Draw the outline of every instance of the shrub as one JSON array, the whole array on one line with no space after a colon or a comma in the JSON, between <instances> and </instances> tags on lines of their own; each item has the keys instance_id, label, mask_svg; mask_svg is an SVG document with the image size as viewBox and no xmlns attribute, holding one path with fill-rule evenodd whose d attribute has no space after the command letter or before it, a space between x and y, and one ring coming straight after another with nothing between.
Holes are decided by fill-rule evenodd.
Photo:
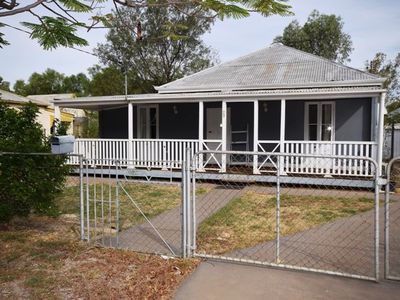
<instances>
[{"instance_id":1,"label":"shrub","mask_svg":"<svg viewBox=\"0 0 400 300\"><path fill-rule=\"evenodd\" d=\"M10 108L4 104L0 104L0 221L4 222L9 220L14 216L26 216L32 212L43 214L53 215L57 213L57 209L54 202L55 198L62 190L66 175L68 174L68 168L65 164L66 156L62 155L57 156L53 155L46 155L50 153L50 149L49 137L45 136L43 128L36 120L39 111L36 105L30 103L23 106L19 109ZM3 152L17 152L20 154L7 154ZM27 153L41 153L45 155L34 155Z\"/></svg>"}]
</instances>

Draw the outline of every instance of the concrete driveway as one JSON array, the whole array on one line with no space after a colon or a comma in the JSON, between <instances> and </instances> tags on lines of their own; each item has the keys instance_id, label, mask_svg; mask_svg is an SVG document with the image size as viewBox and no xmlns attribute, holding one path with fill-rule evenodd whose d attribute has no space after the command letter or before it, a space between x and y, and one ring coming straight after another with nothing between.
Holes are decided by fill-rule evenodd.
<instances>
[{"instance_id":1,"label":"concrete driveway","mask_svg":"<svg viewBox=\"0 0 400 300\"><path fill-rule=\"evenodd\" d=\"M289 300L339 299L359 300L378 299L400 299L400 283L385 281L379 283L313 273L290 271L227 263L204 261L197 269L180 287L175 295L175 299L189 299L193 300L200 299L204 300L209 299L260 299Z\"/></svg>"}]
</instances>

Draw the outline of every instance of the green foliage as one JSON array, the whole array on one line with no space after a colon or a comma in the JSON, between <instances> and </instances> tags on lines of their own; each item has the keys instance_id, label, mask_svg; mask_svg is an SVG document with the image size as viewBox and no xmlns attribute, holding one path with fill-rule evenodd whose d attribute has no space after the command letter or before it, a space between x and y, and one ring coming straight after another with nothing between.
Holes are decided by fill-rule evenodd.
<instances>
[{"instance_id":1,"label":"green foliage","mask_svg":"<svg viewBox=\"0 0 400 300\"><path fill-rule=\"evenodd\" d=\"M99 136L99 127L98 112L96 111L85 111L86 115L88 119L88 123L86 131L83 137L88 138L98 138Z\"/></svg>"},{"instance_id":2,"label":"green foliage","mask_svg":"<svg viewBox=\"0 0 400 300\"><path fill-rule=\"evenodd\" d=\"M349 57L352 51L352 43L350 35L343 32L343 26L344 24L340 16L320 14L318 11L314 10L310 15L306 23L302 27L297 20L292 21L285 29L282 36L278 36L273 40L276 42L280 42L287 46L293 47L300 50L324 57L328 59L342 63L349 61Z\"/></svg>"},{"instance_id":3,"label":"green foliage","mask_svg":"<svg viewBox=\"0 0 400 300\"><path fill-rule=\"evenodd\" d=\"M388 90L388 102L394 101L395 99L400 97L400 53L392 60L388 60L386 54L379 52L375 56L371 61L367 61L365 65L367 71L373 74L375 74L386 79L386 80L382 86Z\"/></svg>"},{"instance_id":4,"label":"green foliage","mask_svg":"<svg viewBox=\"0 0 400 300\"><path fill-rule=\"evenodd\" d=\"M4 81L2 77L0 75L0 88L1 90L10 91L10 83L8 81Z\"/></svg>"},{"instance_id":5,"label":"green foliage","mask_svg":"<svg viewBox=\"0 0 400 300\"><path fill-rule=\"evenodd\" d=\"M9 42L3 38L4 34L0 32L0 48L4 48L2 47L9 45ZM0 24L0 28L3 27L5 26L1 23Z\"/></svg>"},{"instance_id":6,"label":"green foliage","mask_svg":"<svg viewBox=\"0 0 400 300\"><path fill-rule=\"evenodd\" d=\"M386 54L378 52L372 60L365 63L365 67L367 71L371 73L379 76L386 79L382 86L387 90L387 106L386 106L388 113L385 117L385 124L393 124L400 123L400 114L395 113L391 113L400 107L400 53L392 60L388 59Z\"/></svg>"},{"instance_id":7,"label":"green foliage","mask_svg":"<svg viewBox=\"0 0 400 300\"><path fill-rule=\"evenodd\" d=\"M66 76L63 74L51 69L47 69L42 73L33 73L28 80L27 84L22 80L17 80L14 86L14 91L18 94L25 96L30 95L50 94L67 93L73 93L78 96L83 96L88 95L89 89L90 81L85 74L81 73L76 75Z\"/></svg>"},{"instance_id":8,"label":"green foliage","mask_svg":"<svg viewBox=\"0 0 400 300\"><path fill-rule=\"evenodd\" d=\"M98 64L89 69L89 73L91 76L90 86L89 91L90 91L90 95L94 96L117 95L121 95L125 93L124 75L121 70L120 70L115 67L109 67L101 68ZM150 80L141 81L133 71L128 71L128 94L146 93L154 91L152 83Z\"/></svg>"},{"instance_id":9,"label":"green foliage","mask_svg":"<svg viewBox=\"0 0 400 300\"><path fill-rule=\"evenodd\" d=\"M8 221L14 216L26 216L32 212L53 215L57 212L54 202L56 195L60 193L63 187L64 179L68 172L68 168L65 165L65 156L36 155L22 154L25 153L50 153L50 147L49 142L44 133L43 129L36 119L39 110L36 105L30 103L25 105L19 110L8 107L4 104L0 104L0 217L0 222ZM17 155L7 154L2 152L17 152L22 153Z\"/></svg>"},{"instance_id":10,"label":"green foliage","mask_svg":"<svg viewBox=\"0 0 400 300\"><path fill-rule=\"evenodd\" d=\"M290 12L291 6L287 4L285 0L280 1L272 0L238 0L228 1L208 0L199 2L199 5L206 11L210 11L217 14L220 19L227 17L238 19L241 18L248 17L252 11L257 12L264 16L277 15L289 15L293 14Z\"/></svg>"},{"instance_id":11,"label":"green foliage","mask_svg":"<svg viewBox=\"0 0 400 300\"><path fill-rule=\"evenodd\" d=\"M79 46L85 46L89 43L84 39L78 36L76 33L79 23L73 24L68 23L65 19L61 18L56 18L47 16L43 16L40 23L21 22L23 25L31 29L31 38L38 40L40 45L46 50L54 49L60 46L68 47Z\"/></svg>"},{"instance_id":12,"label":"green foliage","mask_svg":"<svg viewBox=\"0 0 400 300\"><path fill-rule=\"evenodd\" d=\"M220 18L221 20L228 17L237 19L247 17L253 12L259 13L264 16L277 15L291 15L291 6L287 4L287 0L211 0L197 1L193 0L187 1L146 0L115 1L107 0L95 0L91 1L83 0L54 0L50 1L38 1L34 7L30 8L22 1L15 2L12 8L7 7L5 3L0 2L0 18L5 8L7 13L23 14L31 13L39 19L39 23L21 22L24 26L31 30L31 38L38 40L40 44L44 49L49 50L62 46L67 47L87 45L87 41L77 31L78 28L83 28L88 31L94 28L101 28L98 24L108 27L113 27L112 21L113 17L109 12L104 13L103 2L111 2L117 7L129 7L135 9L151 9L155 8L186 13L190 8L190 16L196 18L202 18L206 13L208 19ZM0 48L8 44L0 31ZM88 17L89 21L85 23L79 21L83 13ZM175 33L170 31L170 37L175 39ZM135 16L136 20L140 17L140 13ZM26 9L21 8L23 5ZM14 11L18 8L18 12Z\"/></svg>"},{"instance_id":13,"label":"green foliage","mask_svg":"<svg viewBox=\"0 0 400 300\"><path fill-rule=\"evenodd\" d=\"M201 37L204 33L210 30L213 20L209 13L197 13L195 17L193 7L186 7L179 10L162 7L138 7L119 10L112 22L112 27L107 35L107 43L99 45L95 51L102 63L123 72L128 69L130 86L140 86L145 83L145 92L155 92L151 85L158 86L188 74L196 72L208 67L214 63L213 51L202 42ZM139 21L143 30L141 34L141 39L137 39L137 25ZM151 83L149 89L147 83Z\"/></svg>"},{"instance_id":14,"label":"green foliage","mask_svg":"<svg viewBox=\"0 0 400 300\"><path fill-rule=\"evenodd\" d=\"M60 3L64 5L67 9L77 12L89 12L93 9L88 5L87 5L81 1L75 0L59 0Z\"/></svg>"},{"instance_id":15,"label":"green foliage","mask_svg":"<svg viewBox=\"0 0 400 300\"><path fill-rule=\"evenodd\" d=\"M76 75L65 76L63 80L62 85L61 91L65 93L73 93L77 96L86 96L89 94L90 84L90 79L83 73L79 73Z\"/></svg>"}]
</instances>

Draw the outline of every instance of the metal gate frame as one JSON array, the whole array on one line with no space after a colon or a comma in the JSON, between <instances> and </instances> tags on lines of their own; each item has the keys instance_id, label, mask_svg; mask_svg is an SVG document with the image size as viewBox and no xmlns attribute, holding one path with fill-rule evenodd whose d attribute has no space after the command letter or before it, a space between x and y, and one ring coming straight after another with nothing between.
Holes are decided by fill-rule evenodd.
<instances>
[{"instance_id":1,"label":"metal gate frame","mask_svg":"<svg viewBox=\"0 0 400 300\"><path fill-rule=\"evenodd\" d=\"M386 176L387 182L385 187L384 222L384 234L385 238L384 251L385 262L384 269L384 273L385 279L400 281L400 276L394 276L390 275L390 187L392 167L395 162L400 162L400 156L392 158L389 162L386 171Z\"/></svg>"},{"instance_id":2,"label":"metal gate frame","mask_svg":"<svg viewBox=\"0 0 400 300\"><path fill-rule=\"evenodd\" d=\"M298 157L325 158L328 156L308 154L294 154L270 152L225 151L199 151L191 158L189 148L186 153L188 158L183 165L182 170L182 186L183 204L182 235L183 257L198 257L223 261L226 261L287 269L313 272L367 280L378 281L380 276L379 271L379 246L379 194L381 186L385 185L386 181L379 176L378 167L378 163L374 160L368 157L344 156L336 155L327 157L333 159L349 159L369 161L375 170L373 179L374 195L374 218L373 222L374 226L374 276L365 276L334 271L282 264L277 259L277 263L271 263L267 262L221 256L196 253L196 196L195 192L196 182L196 162L201 154L240 155L267 156L271 155L278 158L277 160L278 164L275 184L277 188L277 203L276 216L277 220L276 227L276 254L279 259L279 253L280 237L279 233L280 209L280 181L281 177L279 164L282 157Z\"/></svg>"},{"instance_id":3,"label":"metal gate frame","mask_svg":"<svg viewBox=\"0 0 400 300\"><path fill-rule=\"evenodd\" d=\"M120 229L122 229L121 223L121 196L125 196L132 207L143 219L143 224L148 224L154 233L165 246L168 251L165 255L175 257L179 256L172 248L167 240L157 228L143 210L137 200L132 197L126 187L123 183L130 183L135 182L128 179L125 169L134 170L123 166L133 164L134 160L124 160L123 164L119 160L111 159L90 159L80 158L79 163L80 191L80 221L81 239L90 242L96 242L101 239L100 246L121 248L121 240ZM104 229L101 233L95 226L99 224L98 217L104 228L105 222L109 222L108 227L116 229L114 234L104 234ZM101 216L96 216L96 205L101 205L101 210L103 213L103 203L105 207L106 213ZM160 254L149 249L141 251L150 254ZM106 194L103 193L103 186L108 185L108 190ZM109 179L110 183L101 182L105 179ZM100 188L96 188L96 184L100 184ZM115 217L115 221L111 220Z\"/></svg>"}]
</instances>

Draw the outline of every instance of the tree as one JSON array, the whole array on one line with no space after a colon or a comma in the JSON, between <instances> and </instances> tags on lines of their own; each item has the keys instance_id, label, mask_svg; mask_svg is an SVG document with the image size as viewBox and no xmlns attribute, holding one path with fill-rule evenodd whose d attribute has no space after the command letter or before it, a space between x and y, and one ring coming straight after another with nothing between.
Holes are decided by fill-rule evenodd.
<instances>
[{"instance_id":1,"label":"tree","mask_svg":"<svg viewBox=\"0 0 400 300\"><path fill-rule=\"evenodd\" d=\"M183 11L178 11L163 7L146 7L133 9L129 8L116 11L116 16L113 20L112 27L107 35L107 43L99 45L95 51L103 64L107 65L122 71L129 70L130 80L140 84L150 82L154 85L160 85L191 73L199 71L211 65L214 59L211 49L204 45L201 39L202 35L209 30L212 23L212 18L208 18L209 14L204 14L199 17L192 16L193 7ZM140 38L131 35L139 23L142 29ZM143 92L152 92L155 90L148 84L144 84ZM136 17L140 15L140 20Z\"/></svg>"},{"instance_id":2,"label":"tree","mask_svg":"<svg viewBox=\"0 0 400 300\"><path fill-rule=\"evenodd\" d=\"M2 77L0 75L0 89L3 90L10 91L10 83L8 81L4 81Z\"/></svg>"},{"instance_id":3,"label":"tree","mask_svg":"<svg viewBox=\"0 0 400 300\"><path fill-rule=\"evenodd\" d=\"M350 60L349 57L353 49L350 35L343 32L343 26L344 24L340 16L320 14L318 11L314 10L310 15L303 26L300 25L297 20L292 21L284 30L282 36L278 36L273 40L276 42L280 42L287 46L292 47L310 53L327 58L327 59L343 63Z\"/></svg>"},{"instance_id":4,"label":"tree","mask_svg":"<svg viewBox=\"0 0 400 300\"><path fill-rule=\"evenodd\" d=\"M400 114L392 114L390 113L399 108L400 108L400 83L399 79L400 75L400 52L393 60L387 59L387 55L381 52L375 54L373 59L365 62L365 69L369 72L380 76L386 79L383 85L384 88L387 89L387 104L386 106L388 113L385 118L385 122L388 124L400 123Z\"/></svg>"},{"instance_id":5,"label":"tree","mask_svg":"<svg viewBox=\"0 0 400 300\"><path fill-rule=\"evenodd\" d=\"M73 93L77 96L86 96L89 94L90 84L90 79L83 73L79 73L76 75L66 76L63 81L62 86L62 91L66 93Z\"/></svg>"},{"instance_id":6,"label":"tree","mask_svg":"<svg viewBox=\"0 0 400 300\"><path fill-rule=\"evenodd\" d=\"M114 67L108 67L102 68L98 64L88 69L91 78L89 91L91 96L121 95L125 93L125 87L124 76L121 71ZM133 75L132 72L128 72L128 93L130 94L143 93L153 88L151 82L137 82L136 79L138 77Z\"/></svg>"},{"instance_id":7,"label":"tree","mask_svg":"<svg viewBox=\"0 0 400 300\"><path fill-rule=\"evenodd\" d=\"M290 11L291 7L285 2L288 0L254 0L250 1L244 0L209 0L199 1L193 0L173 1L161 0L157 1L143 0L95 0L91 1L77 0L31 0L27 1L7 0L0 0L0 18L20 14L31 14L37 19L37 23L27 22L22 22L22 25L29 30L30 37L37 40L44 49L52 49L61 46L67 47L80 46L84 46L88 44L86 40L78 33L78 29L82 28L87 31L98 28L109 27L112 19L112 15L108 13L103 13L104 2L115 7L131 7L135 9L142 8L169 8L178 11L184 10L188 6L193 7L192 14L195 16L206 11L210 13L210 18L218 18L222 19L226 17L241 18L249 16L251 12L256 12L265 16L274 15L287 15L292 13ZM8 44L0 31L0 47ZM89 16L89 21L85 22L81 21L82 15ZM4 25L8 26L8 24L0 22L0 25Z\"/></svg>"},{"instance_id":8,"label":"tree","mask_svg":"<svg viewBox=\"0 0 400 300\"><path fill-rule=\"evenodd\" d=\"M49 139L45 136L43 128L36 120L39 111L36 105L29 103L18 110L9 107L4 104L0 104L0 148L0 222L8 221L14 216L26 216L32 212L54 215L58 212L54 202L56 196L61 192L65 178L69 170L65 164L66 156L33 155L27 154L32 152L41 153L50 153L50 148ZM1 153L4 152L18 152L23 154L14 155Z\"/></svg>"},{"instance_id":9,"label":"tree","mask_svg":"<svg viewBox=\"0 0 400 300\"><path fill-rule=\"evenodd\" d=\"M390 102L399 97L400 95L400 51L397 55L393 60L387 59L387 55L379 51L371 61L366 61L365 66L366 70L371 73L378 75L386 79L383 85L387 90L388 101Z\"/></svg>"},{"instance_id":10,"label":"tree","mask_svg":"<svg viewBox=\"0 0 400 300\"><path fill-rule=\"evenodd\" d=\"M73 93L79 96L83 96L88 95L90 82L86 75L82 73L75 75L67 76L52 69L48 69L41 73L34 72L29 78L27 84L22 80L17 80L14 86L14 91L18 94L26 96L29 95L52 94L65 93Z\"/></svg>"}]
</instances>

